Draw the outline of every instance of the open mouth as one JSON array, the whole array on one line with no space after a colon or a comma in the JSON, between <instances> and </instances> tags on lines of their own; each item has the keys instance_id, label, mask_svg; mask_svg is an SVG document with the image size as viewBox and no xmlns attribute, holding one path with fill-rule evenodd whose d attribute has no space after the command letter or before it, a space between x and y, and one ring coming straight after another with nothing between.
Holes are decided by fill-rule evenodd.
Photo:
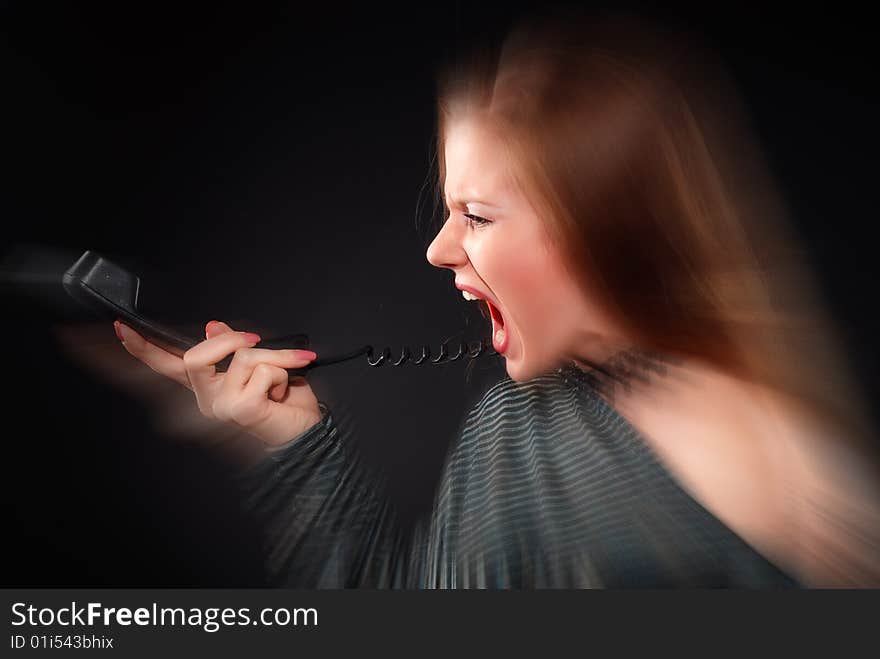
<instances>
[{"instance_id":1,"label":"open mouth","mask_svg":"<svg viewBox=\"0 0 880 659\"><path fill-rule=\"evenodd\" d=\"M503 316L499 309L489 301L485 299L481 301L481 306L484 316L486 316L492 321L492 337L493 347L500 355L507 349L508 339Z\"/></svg>"},{"instance_id":2,"label":"open mouth","mask_svg":"<svg viewBox=\"0 0 880 659\"><path fill-rule=\"evenodd\" d=\"M509 338L503 315L499 309L483 293L476 289L458 282L456 282L456 287L462 291L463 297L467 300L478 302L483 316L491 320L492 326L492 339L493 347L497 353L503 354L508 346Z\"/></svg>"}]
</instances>

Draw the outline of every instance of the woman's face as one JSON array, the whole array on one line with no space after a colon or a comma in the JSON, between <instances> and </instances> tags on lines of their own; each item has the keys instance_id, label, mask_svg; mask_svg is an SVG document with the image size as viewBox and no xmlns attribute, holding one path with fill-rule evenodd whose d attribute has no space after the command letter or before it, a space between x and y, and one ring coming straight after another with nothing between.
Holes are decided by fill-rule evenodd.
<instances>
[{"instance_id":1,"label":"woman's face","mask_svg":"<svg viewBox=\"0 0 880 659\"><path fill-rule=\"evenodd\" d=\"M515 184L502 157L503 150L495 137L472 122L460 122L450 127L445 144L446 179L443 186L450 215L427 251L427 259L432 265L451 269L455 274L456 287L487 301L492 315L494 348L505 357L508 376L517 381L524 381L550 371L579 357L602 359L612 338L611 325L597 306L588 299L564 267L561 253L551 241L539 216Z\"/></svg>"}]
</instances>

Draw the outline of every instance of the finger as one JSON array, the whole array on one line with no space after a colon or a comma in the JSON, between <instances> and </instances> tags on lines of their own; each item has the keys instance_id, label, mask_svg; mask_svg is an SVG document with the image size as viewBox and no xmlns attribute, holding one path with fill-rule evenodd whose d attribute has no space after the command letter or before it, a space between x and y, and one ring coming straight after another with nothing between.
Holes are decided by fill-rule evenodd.
<instances>
[{"instance_id":1,"label":"finger","mask_svg":"<svg viewBox=\"0 0 880 659\"><path fill-rule=\"evenodd\" d=\"M228 325L220 321L212 320L207 323L205 329L206 339L209 339L220 334L235 331Z\"/></svg>"},{"instance_id":2,"label":"finger","mask_svg":"<svg viewBox=\"0 0 880 659\"><path fill-rule=\"evenodd\" d=\"M285 368L300 368L305 366L317 357L313 351L292 349L278 350L250 348L237 350L224 379L224 388L232 391L243 388L248 382L256 366L263 363L274 366Z\"/></svg>"},{"instance_id":3,"label":"finger","mask_svg":"<svg viewBox=\"0 0 880 659\"><path fill-rule=\"evenodd\" d=\"M261 364L254 371L254 375L245 387L237 413L244 423L240 423L249 432L257 436L268 445L274 445L292 438L296 433L291 428L307 428L321 419L307 421L311 414L306 410L308 396L301 396L299 400L289 400L284 403L275 402L266 397L266 392L284 387L285 396L294 397L297 384L287 382L288 378L286 371L278 367ZM317 407L317 402L312 394L312 403Z\"/></svg>"},{"instance_id":4,"label":"finger","mask_svg":"<svg viewBox=\"0 0 880 659\"><path fill-rule=\"evenodd\" d=\"M267 392L283 386L286 393L288 378L288 372L283 368L262 363L255 368L252 376L245 387L237 404L236 421L240 424L260 434L266 426L272 424L271 407L278 404L267 397Z\"/></svg>"},{"instance_id":5,"label":"finger","mask_svg":"<svg viewBox=\"0 0 880 659\"><path fill-rule=\"evenodd\" d=\"M220 385L215 365L219 361L237 350L252 346L261 339L257 334L234 332L224 332L198 344L186 352L183 357L186 372L195 394L198 406L202 413L210 416L215 396Z\"/></svg>"},{"instance_id":6,"label":"finger","mask_svg":"<svg viewBox=\"0 0 880 659\"><path fill-rule=\"evenodd\" d=\"M217 417L230 420L244 427L254 427L269 417L271 409L270 405L275 404L266 397L269 390L282 385L286 385L288 377L287 372L284 368L259 362L253 370L252 376L245 388L230 392L224 390L216 399L213 405L213 412Z\"/></svg>"},{"instance_id":7,"label":"finger","mask_svg":"<svg viewBox=\"0 0 880 659\"><path fill-rule=\"evenodd\" d=\"M251 399L258 398L266 401L269 392L283 387L285 392L288 385L289 375L287 371L282 367L261 363L254 369L253 374L244 388L242 393L243 399Z\"/></svg>"},{"instance_id":8,"label":"finger","mask_svg":"<svg viewBox=\"0 0 880 659\"><path fill-rule=\"evenodd\" d=\"M289 385L289 377L288 380L281 384L274 386L269 392L269 397L276 402L281 402L284 398L286 396Z\"/></svg>"},{"instance_id":9,"label":"finger","mask_svg":"<svg viewBox=\"0 0 880 659\"><path fill-rule=\"evenodd\" d=\"M213 374L214 365L239 349L246 348L254 345L262 339L257 335L252 333L232 331L223 333L201 342L186 352L183 357L184 362L190 375L195 371L205 371Z\"/></svg>"},{"instance_id":10,"label":"finger","mask_svg":"<svg viewBox=\"0 0 880 659\"><path fill-rule=\"evenodd\" d=\"M187 387L192 388L183 359L158 347L148 341L133 329L117 320L114 324L114 328L124 347L129 353L144 363L156 372L180 383Z\"/></svg>"}]
</instances>

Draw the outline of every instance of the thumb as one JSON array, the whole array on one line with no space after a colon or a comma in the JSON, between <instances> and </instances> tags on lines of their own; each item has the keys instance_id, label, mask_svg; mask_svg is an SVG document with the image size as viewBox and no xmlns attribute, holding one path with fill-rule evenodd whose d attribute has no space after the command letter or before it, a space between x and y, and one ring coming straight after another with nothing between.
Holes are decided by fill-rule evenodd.
<instances>
[{"instance_id":1,"label":"thumb","mask_svg":"<svg viewBox=\"0 0 880 659\"><path fill-rule=\"evenodd\" d=\"M219 335L233 331L233 329L226 324L220 321L213 320L206 323L205 332L206 339L209 339Z\"/></svg>"},{"instance_id":2,"label":"thumb","mask_svg":"<svg viewBox=\"0 0 880 659\"><path fill-rule=\"evenodd\" d=\"M269 397L276 402L281 402L285 397L287 393L289 384L285 382L277 385L273 386L269 393Z\"/></svg>"}]
</instances>

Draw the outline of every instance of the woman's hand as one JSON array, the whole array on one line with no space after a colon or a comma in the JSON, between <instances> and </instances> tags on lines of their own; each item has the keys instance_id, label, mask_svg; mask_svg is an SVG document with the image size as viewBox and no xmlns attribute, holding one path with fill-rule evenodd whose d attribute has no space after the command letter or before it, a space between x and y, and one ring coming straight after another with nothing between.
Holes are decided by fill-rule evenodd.
<instances>
[{"instance_id":1,"label":"woman's hand","mask_svg":"<svg viewBox=\"0 0 880 659\"><path fill-rule=\"evenodd\" d=\"M179 357L149 342L130 327L116 321L114 325L117 334L126 350L155 371L180 383L194 392L199 409L204 416L233 424L260 438L268 446L278 446L297 436L321 420L321 413L312 389L303 377L290 380L286 368L301 368L316 358L315 353L307 350L272 350L253 348L261 339L257 334L234 331L224 323L213 321L206 326L206 340L198 344ZM235 353L227 372L217 372L214 365Z\"/></svg>"}]
</instances>

